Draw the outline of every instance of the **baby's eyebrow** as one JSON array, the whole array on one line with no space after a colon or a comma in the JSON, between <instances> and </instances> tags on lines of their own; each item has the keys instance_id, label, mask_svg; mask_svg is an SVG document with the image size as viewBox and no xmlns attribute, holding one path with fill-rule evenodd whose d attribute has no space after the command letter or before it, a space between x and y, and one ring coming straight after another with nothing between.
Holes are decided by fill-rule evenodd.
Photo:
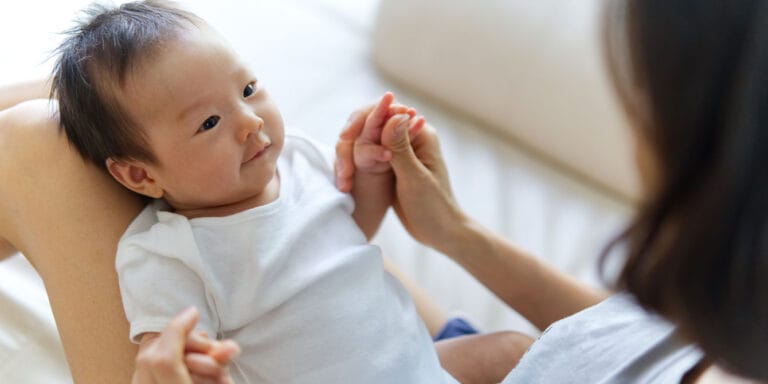
<instances>
[{"instance_id":1,"label":"baby's eyebrow","mask_svg":"<svg viewBox=\"0 0 768 384\"><path fill-rule=\"evenodd\" d=\"M184 108L178 116L177 120L180 121L184 121L188 114L189 114L203 106L203 105L207 103L207 98L203 97L198 99L187 107Z\"/></svg>"},{"instance_id":2,"label":"baby's eyebrow","mask_svg":"<svg viewBox=\"0 0 768 384\"><path fill-rule=\"evenodd\" d=\"M240 63L237 69L232 72L232 78L240 80L244 78L252 78L255 80L257 80L256 76L255 76L253 71L247 65L243 63Z\"/></svg>"}]
</instances>

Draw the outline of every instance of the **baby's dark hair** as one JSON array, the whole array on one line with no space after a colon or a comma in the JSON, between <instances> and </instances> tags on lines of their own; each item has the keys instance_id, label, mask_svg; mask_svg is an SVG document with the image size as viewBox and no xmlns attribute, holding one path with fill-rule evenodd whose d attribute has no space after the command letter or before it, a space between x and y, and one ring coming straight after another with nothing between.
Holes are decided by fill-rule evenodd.
<instances>
[{"instance_id":1,"label":"baby's dark hair","mask_svg":"<svg viewBox=\"0 0 768 384\"><path fill-rule=\"evenodd\" d=\"M156 161L141 130L126 112L115 90L120 89L125 85L125 79L136 66L151 56L159 44L175 37L185 28L199 24L201 19L189 12L180 9L170 2L159 0L148 0L124 4L118 7L94 4L85 9L85 18L66 33L66 38L56 51L58 57L53 71L51 97L58 99L60 123L70 141L85 158L106 169L105 161L109 158L131 159L152 162Z\"/></svg>"}]
</instances>

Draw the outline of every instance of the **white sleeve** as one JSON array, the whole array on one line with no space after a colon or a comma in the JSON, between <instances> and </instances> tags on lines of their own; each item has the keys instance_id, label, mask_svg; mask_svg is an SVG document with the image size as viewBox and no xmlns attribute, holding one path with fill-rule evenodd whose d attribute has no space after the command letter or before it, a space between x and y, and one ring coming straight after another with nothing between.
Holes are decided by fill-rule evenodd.
<instances>
[{"instance_id":1,"label":"white sleeve","mask_svg":"<svg viewBox=\"0 0 768 384\"><path fill-rule=\"evenodd\" d=\"M180 259L171 256L159 254L149 250L134 239L128 239L118 247L117 271L124 309L130 325L130 339L137 344L142 334L148 332L161 332L171 319L190 306L196 306L200 315L196 329L205 331L212 337L216 337L219 326L218 319L208 299L204 282L198 274Z\"/></svg>"}]
</instances>

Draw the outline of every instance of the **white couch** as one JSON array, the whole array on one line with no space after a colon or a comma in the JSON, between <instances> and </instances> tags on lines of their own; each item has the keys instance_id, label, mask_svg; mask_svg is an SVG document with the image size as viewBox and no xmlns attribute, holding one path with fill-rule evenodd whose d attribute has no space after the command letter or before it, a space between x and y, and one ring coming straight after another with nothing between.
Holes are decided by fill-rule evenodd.
<instances>
[{"instance_id":1,"label":"white couch","mask_svg":"<svg viewBox=\"0 0 768 384\"><path fill-rule=\"evenodd\" d=\"M602 68L596 28L598 1L524 0L385 0L380 9L378 0L285 0L196 2L183 2L219 29L254 67L273 95L288 124L302 129L330 146L351 109L372 101L386 90L394 90L399 99L417 108L439 131L457 200L471 215L519 245L588 283L600 284L595 268L598 252L632 212L630 202L638 191L631 172L628 139ZM70 383L42 285L20 255L0 264L0 377L14 383ZM484 330L516 329L534 333L534 329L451 261L413 242L390 215L375 242L446 309L463 313ZM1 52L19 52L0 61L0 84L45 73L51 64L40 64L59 38L52 33L63 29L85 0L68 0L47 4L44 16L35 2L0 5Z\"/></svg>"}]
</instances>

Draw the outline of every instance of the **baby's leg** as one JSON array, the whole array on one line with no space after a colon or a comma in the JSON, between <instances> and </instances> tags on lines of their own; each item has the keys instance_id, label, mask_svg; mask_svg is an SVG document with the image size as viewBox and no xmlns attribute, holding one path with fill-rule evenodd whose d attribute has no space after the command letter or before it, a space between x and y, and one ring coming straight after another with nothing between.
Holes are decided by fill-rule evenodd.
<instances>
[{"instance_id":1,"label":"baby's leg","mask_svg":"<svg viewBox=\"0 0 768 384\"><path fill-rule=\"evenodd\" d=\"M516 365L533 341L530 337L520 333L508 331L477 335L463 336L436 342L435 346L442 366L455 378L462 384L477 384L500 383Z\"/></svg>"}]
</instances>

